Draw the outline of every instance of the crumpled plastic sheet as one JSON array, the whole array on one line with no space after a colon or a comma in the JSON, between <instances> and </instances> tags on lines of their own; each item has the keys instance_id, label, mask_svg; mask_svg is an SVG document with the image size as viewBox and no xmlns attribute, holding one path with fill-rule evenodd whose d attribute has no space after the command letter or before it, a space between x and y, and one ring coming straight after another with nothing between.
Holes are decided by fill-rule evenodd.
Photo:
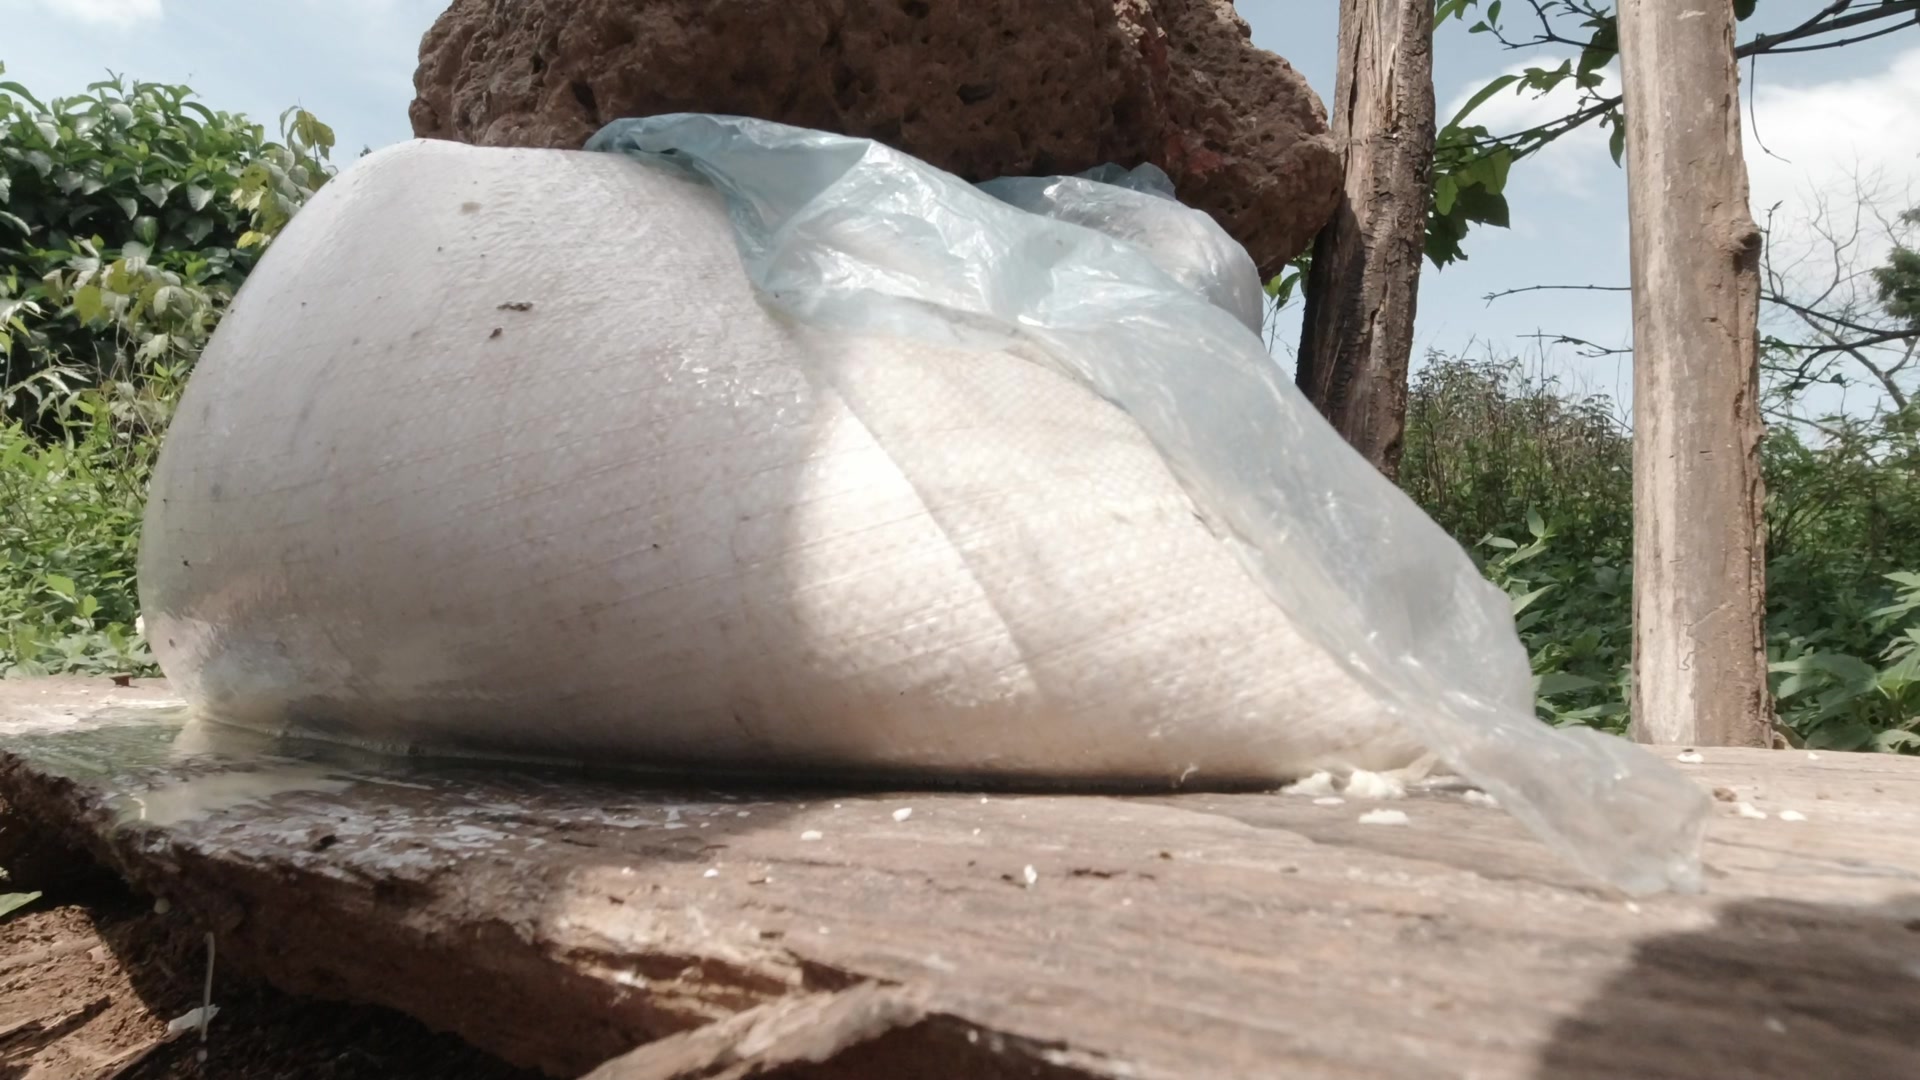
<instances>
[{"instance_id":1,"label":"crumpled plastic sheet","mask_svg":"<svg viewBox=\"0 0 1920 1080\"><path fill-rule=\"evenodd\" d=\"M1264 316L1264 295L1252 257L1204 213L1178 203L1170 177L1149 162L1130 170L1107 164L1072 177L1006 177L981 183L978 188L1013 206L1065 222L1086 226L1139 246L1152 261L1175 280L1240 318L1253 332L1260 332Z\"/></svg>"},{"instance_id":2,"label":"crumpled plastic sheet","mask_svg":"<svg viewBox=\"0 0 1920 1080\"><path fill-rule=\"evenodd\" d=\"M621 153L699 178L724 195L746 272L767 305L805 323L834 332L889 335L984 348L1020 347L1125 410L1157 447L1221 542L1232 546L1291 619L1451 769L1483 788L1552 848L1584 870L1631 894L1700 888L1699 852L1709 801L1696 784L1641 747L1596 730L1551 728L1534 717L1530 664L1514 628L1509 599L1479 573L1465 552L1405 495L1342 441L1268 355L1244 303L1246 255L1167 266L1136 241L1155 235L1139 213L1159 198L1172 218L1188 213L1148 174L1109 168L1086 178L994 181L982 189L876 142L744 118L679 113L611 123L586 148ZM857 414L867 407L856 391L847 400Z\"/></svg>"}]
</instances>

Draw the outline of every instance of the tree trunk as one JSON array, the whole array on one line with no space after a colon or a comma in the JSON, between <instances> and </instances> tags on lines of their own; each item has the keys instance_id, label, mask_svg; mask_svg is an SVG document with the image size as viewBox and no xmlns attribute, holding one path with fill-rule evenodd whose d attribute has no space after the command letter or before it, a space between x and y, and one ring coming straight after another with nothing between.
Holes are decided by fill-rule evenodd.
<instances>
[{"instance_id":1,"label":"tree trunk","mask_svg":"<svg viewBox=\"0 0 1920 1080\"><path fill-rule=\"evenodd\" d=\"M1389 477L1397 472L1403 440L1409 364L1428 203L1435 129L1431 57L1433 6L1431 0L1341 0L1338 70L1332 129L1345 161L1344 194L1336 216L1317 236L1308 277L1297 380L1304 393L1349 443Z\"/></svg>"},{"instance_id":2,"label":"tree trunk","mask_svg":"<svg viewBox=\"0 0 1920 1080\"><path fill-rule=\"evenodd\" d=\"M1742 158L1733 8L1729 0L1623 0L1618 12L1626 113L1634 331L1634 651L1632 729L1637 740L1654 743L1764 746L1772 742L1764 638L1764 559L1757 336L1760 235L1749 213L1747 172Z\"/></svg>"}]
</instances>

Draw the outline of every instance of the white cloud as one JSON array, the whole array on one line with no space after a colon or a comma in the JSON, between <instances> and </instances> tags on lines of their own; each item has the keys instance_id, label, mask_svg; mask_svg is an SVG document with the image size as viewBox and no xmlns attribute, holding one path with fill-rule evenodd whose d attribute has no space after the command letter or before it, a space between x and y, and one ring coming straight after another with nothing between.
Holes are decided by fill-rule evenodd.
<instances>
[{"instance_id":1,"label":"white cloud","mask_svg":"<svg viewBox=\"0 0 1920 1080\"><path fill-rule=\"evenodd\" d=\"M1856 201L1864 194L1881 198L1880 212L1889 216L1906 209L1920 183L1920 123L1915 120L1915 102L1920 102L1920 48L1898 53L1884 70L1859 77L1799 85L1761 80L1742 136L1749 168L1752 208L1756 217L1764 217L1770 206L1781 204L1774 230L1804 239L1822 206L1850 221ZM1885 237L1865 236L1859 254L1875 262L1885 254Z\"/></svg>"},{"instance_id":2,"label":"white cloud","mask_svg":"<svg viewBox=\"0 0 1920 1080\"><path fill-rule=\"evenodd\" d=\"M41 6L57 15L96 25L123 26L157 20L163 16L163 0L41 0Z\"/></svg>"}]
</instances>

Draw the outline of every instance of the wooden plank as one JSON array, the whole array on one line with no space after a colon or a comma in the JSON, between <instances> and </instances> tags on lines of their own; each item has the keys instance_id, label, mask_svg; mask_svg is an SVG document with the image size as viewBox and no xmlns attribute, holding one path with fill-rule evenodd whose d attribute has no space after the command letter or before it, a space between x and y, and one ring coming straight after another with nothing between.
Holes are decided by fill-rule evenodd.
<instances>
[{"instance_id":1,"label":"wooden plank","mask_svg":"<svg viewBox=\"0 0 1920 1080\"><path fill-rule=\"evenodd\" d=\"M391 1005L521 1064L622 1080L699 1076L1386 1077L1904 1077L1920 1076L1920 760L1713 748L1687 770L1727 795L1710 826L1707 893L1630 902L1587 886L1501 812L1444 789L1410 793L1405 826L1360 824L1368 804L1281 794L1154 797L664 789L579 773L383 761L208 733L163 707L165 687L0 682L0 798L69 836L219 935L219 955L294 991Z\"/></svg>"}]
</instances>

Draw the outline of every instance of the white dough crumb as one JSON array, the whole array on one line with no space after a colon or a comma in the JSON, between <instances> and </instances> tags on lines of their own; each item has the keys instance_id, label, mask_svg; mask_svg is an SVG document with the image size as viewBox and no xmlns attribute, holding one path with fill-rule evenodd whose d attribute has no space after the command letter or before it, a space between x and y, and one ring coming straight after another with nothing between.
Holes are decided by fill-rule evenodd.
<instances>
[{"instance_id":1,"label":"white dough crumb","mask_svg":"<svg viewBox=\"0 0 1920 1080\"><path fill-rule=\"evenodd\" d=\"M1816 753L1808 750L1807 755L1808 760L1819 760L1820 756Z\"/></svg>"},{"instance_id":2,"label":"white dough crumb","mask_svg":"<svg viewBox=\"0 0 1920 1080\"><path fill-rule=\"evenodd\" d=\"M1784 1034L1787 1030L1787 1026L1783 1021L1776 1017L1768 1017L1764 1022L1767 1029L1776 1034Z\"/></svg>"},{"instance_id":3,"label":"white dough crumb","mask_svg":"<svg viewBox=\"0 0 1920 1080\"><path fill-rule=\"evenodd\" d=\"M974 828L972 831L972 835L980 835L982 830L979 828Z\"/></svg>"},{"instance_id":4,"label":"white dough crumb","mask_svg":"<svg viewBox=\"0 0 1920 1080\"><path fill-rule=\"evenodd\" d=\"M1388 809L1379 809L1364 813L1358 818L1359 824L1380 825L1408 825L1411 821L1404 811Z\"/></svg>"},{"instance_id":5,"label":"white dough crumb","mask_svg":"<svg viewBox=\"0 0 1920 1080\"><path fill-rule=\"evenodd\" d=\"M1344 805L1346 801L1343 797L1337 796L1326 796L1313 799L1313 804L1321 806L1335 806Z\"/></svg>"},{"instance_id":6,"label":"white dough crumb","mask_svg":"<svg viewBox=\"0 0 1920 1080\"><path fill-rule=\"evenodd\" d=\"M823 839L823 833L818 830L806 830L800 834L801 841L817 841Z\"/></svg>"},{"instance_id":7,"label":"white dough crumb","mask_svg":"<svg viewBox=\"0 0 1920 1080\"><path fill-rule=\"evenodd\" d=\"M1382 800L1404 798L1406 793L1405 785L1401 779L1390 775L1364 770L1354 770L1347 780L1343 793L1350 798Z\"/></svg>"},{"instance_id":8,"label":"white dough crumb","mask_svg":"<svg viewBox=\"0 0 1920 1080\"><path fill-rule=\"evenodd\" d=\"M750 811L744 810L736 812L736 817L745 818L750 816Z\"/></svg>"},{"instance_id":9,"label":"white dough crumb","mask_svg":"<svg viewBox=\"0 0 1920 1080\"><path fill-rule=\"evenodd\" d=\"M1740 817L1757 820L1766 820L1769 816L1766 811L1760 810L1750 802L1740 801L1735 804L1736 812Z\"/></svg>"},{"instance_id":10,"label":"white dough crumb","mask_svg":"<svg viewBox=\"0 0 1920 1080\"><path fill-rule=\"evenodd\" d=\"M1677 755L1676 760L1682 763L1689 764L1698 764L1704 762L1704 757L1696 751L1692 750L1686 750Z\"/></svg>"},{"instance_id":11,"label":"white dough crumb","mask_svg":"<svg viewBox=\"0 0 1920 1080\"><path fill-rule=\"evenodd\" d=\"M1030 888L1034 887L1038 879L1038 873L1032 865L1028 865L1024 867L1022 872L1026 887Z\"/></svg>"},{"instance_id":12,"label":"white dough crumb","mask_svg":"<svg viewBox=\"0 0 1920 1080\"><path fill-rule=\"evenodd\" d=\"M708 878L715 878L719 876L719 870L716 868L709 868L704 872L703 877Z\"/></svg>"},{"instance_id":13,"label":"white dough crumb","mask_svg":"<svg viewBox=\"0 0 1920 1080\"><path fill-rule=\"evenodd\" d=\"M1283 794L1293 794L1313 796L1323 796L1335 794L1335 786L1330 772L1320 771L1280 789Z\"/></svg>"},{"instance_id":14,"label":"white dough crumb","mask_svg":"<svg viewBox=\"0 0 1920 1080\"><path fill-rule=\"evenodd\" d=\"M1497 798L1486 792L1475 789L1466 791L1462 795L1464 801L1478 805L1497 808L1499 804Z\"/></svg>"},{"instance_id":15,"label":"white dough crumb","mask_svg":"<svg viewBox=\"0 0 1920 1080\"><path fill-rule=\"evenodd\" d=\"M909 819L914 811L909 806L893 810L892 817L896 822L903 822Z\"/></svg>"},{"instance_id":16,"label":"white dough crumb","mask_svg":"<svg viewBox=\"0 0 1920 1080\"><path fill-rule=\"evenodd\" d=\"M1635 914L1641 913L1642 908L1635 902L1631 901L1627 901L1625 905L1628 912Z\"/></svg>"},{"instance_id":17,"label":"white dough crumb","mask_svg":"<svg viewBox=\"0 0 1920 1080\"><path fill-rule=\"evenodd\" d=\"M1804 814L1798 811L1789 809L1780 811L1778 816L1781 821L1792 822L1803 822L1809 819Z\"/></svg>"}]
</instances>

